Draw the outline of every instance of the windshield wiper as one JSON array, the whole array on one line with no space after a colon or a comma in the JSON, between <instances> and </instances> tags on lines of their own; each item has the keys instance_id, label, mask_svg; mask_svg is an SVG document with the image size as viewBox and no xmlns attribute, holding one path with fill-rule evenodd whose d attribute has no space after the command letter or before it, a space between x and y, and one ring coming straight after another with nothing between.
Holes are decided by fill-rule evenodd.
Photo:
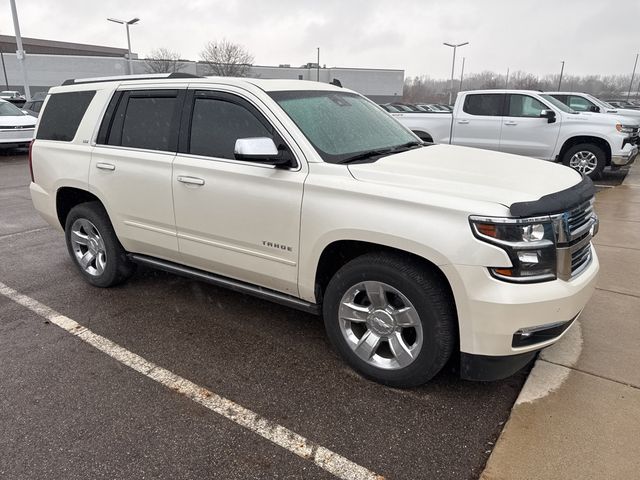
<instances>
[{"instance_id":1,"label":"windshield wiper","mask_svg":"<svg viewBox=\"0 0 640 480\"><path fill-rule=\"evenodd\" d=\"M343 164L348 163L356 161L369 159L375 157L386 155L393 153L399 153L419 146L423 146L426 144L424 142L414 141L392 147L382 149L378 149L364 152L344 159L337 163Z\"/></svg>"},{"instance_id":2,"label":"windshield wiper","mask_svg":"<svg viewBox=\"0 0 640 480\"><path fill-rule=\"evenodd\" d=\"M362 153L351 156L341 160L338 163L342 164L354 162L355 161L368 159L373 157L380 156L392 153L392 148L386 148L384 149L380 149L367 151Z\"/></svg>"}]
</instances>

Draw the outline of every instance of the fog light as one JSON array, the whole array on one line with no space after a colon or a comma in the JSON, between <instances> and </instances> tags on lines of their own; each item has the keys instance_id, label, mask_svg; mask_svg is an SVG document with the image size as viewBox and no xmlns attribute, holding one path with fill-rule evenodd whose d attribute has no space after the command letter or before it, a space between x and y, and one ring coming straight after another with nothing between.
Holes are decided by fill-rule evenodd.
<instances>
[{"instance_id":1,"label":"fog light","mask_svg":"<svg viewBox=\"0 0 640 480\"><path fill-rule=\"evenodd\" d=\"M536 251L518 251L517 254L518 258L522 263L533 264L538 264L539 262L538 252Z\"/></svg>"}]
</instances>

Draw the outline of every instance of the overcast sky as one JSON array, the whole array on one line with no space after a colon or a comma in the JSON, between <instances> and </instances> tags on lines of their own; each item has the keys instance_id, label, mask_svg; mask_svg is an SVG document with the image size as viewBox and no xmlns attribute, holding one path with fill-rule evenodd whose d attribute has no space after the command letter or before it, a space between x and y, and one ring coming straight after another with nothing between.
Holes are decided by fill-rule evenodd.
<instances>
[{"instance_id":1,"label":"overcast sky","mask_svg":"<svg viewBox=\"0 0 640 480\"><path fill-rule=\"evenodd\" d=\"M536 0L322 0L221 0L109 0L98 2L87 0L17 0L22 36L126 48L125 27L106 21L106 17L126 18L140 17L141 22L131 28L132 49L142 57L155 47L167 47L180 53L184 58L196 60L206 41L224 38L243 45L255 56L255 64L274 65L286 63L296 66L316 60L316 46L321 48L321 65L404 69L407 76L427 74L435 78L450 77L451 50L441 42L461 43L469 40L469 45L458 50L459 58L466 56L466 72L520 70L541 74L559 72L561 60L566 60L565 74L626 74L631 72L636 53L640 51L640 0ZM9 1L0 2L0 34L13 34Z\"/></svg>"}]
</instances>

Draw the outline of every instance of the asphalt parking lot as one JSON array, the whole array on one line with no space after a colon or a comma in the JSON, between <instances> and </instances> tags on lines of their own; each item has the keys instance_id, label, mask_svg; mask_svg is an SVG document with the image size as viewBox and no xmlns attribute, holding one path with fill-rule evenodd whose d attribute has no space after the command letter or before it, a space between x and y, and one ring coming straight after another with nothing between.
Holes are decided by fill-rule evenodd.
<instances>
[{"instance_id":1,"label":"asphalt parking lot","mask_svg":"<svg viewBox=\"0 0 640 480\"><path fill-rule=\"evenodd\" d=\"M326 340L321 319L246 296L165 273L141 268L129 283L115 289L96 289L83 282L69 259L62 234L47 226L32 208L28 190L29 174L25 154L18 152L0 152L0 283L37 301L137 355L327 449L384 478L474 479L480 474L526 376L522 373L498 383L468 383L457 378L454 362L425 387L405 391L386 388L363 379L341 362ZM220 414L126 366L29 309L0 294L0 479L172 478L336 478L324 468L272 442ZM601 189L621 182L625 172L606 173Z\"/></svg>"}]
</instances>

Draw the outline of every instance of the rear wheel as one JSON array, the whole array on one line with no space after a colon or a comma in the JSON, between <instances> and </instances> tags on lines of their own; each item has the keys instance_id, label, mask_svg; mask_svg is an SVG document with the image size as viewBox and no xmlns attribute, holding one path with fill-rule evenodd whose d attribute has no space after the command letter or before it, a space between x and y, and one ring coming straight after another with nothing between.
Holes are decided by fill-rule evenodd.
<instances>
[{"instance_id":1,"label":"rear wheel","mask_svg":"<svg viewBox=\"0 0 640 480\"><path fill-rule=\"evenodd\" d=\"M65 235L68 251L76 266L86 280L94 286L103 287L109 287L114 286L128 279L135 272L135 264L129 260L124 249L117 238L107 214L100 202L87 202L72 208L67 217L65 225Z\"/></svg>"},{"instance_id":2,"label":"rear wheel","mask_svg":"<svg viewBox=\"0 0 640 480\"><path fill-rule=\"evenodd\" d=\"M596 145L586 143L576 145L568 149L563 156L563 164L572 168L580 173L588 176L593 179L597 179L601 177L602 173L606 164L606 156L604 151Z\"/></svg>"},{"instance_id":3,"label":"rear wheel","mask_svg":"<svg viewBox=\"0 0 640 480\"><path fill-rule=\"evenodd\" d=\"M333 345L350 365L366 377L381 383L396 387L410 387L425 383L440 371L451 355L455 341L455 325L456 319L452 300L440 277L400 256L391 255L367 254L349 262L334 275L326 290L323 305L324 320L328 336Z\"/></svg>"}]
</instances>

